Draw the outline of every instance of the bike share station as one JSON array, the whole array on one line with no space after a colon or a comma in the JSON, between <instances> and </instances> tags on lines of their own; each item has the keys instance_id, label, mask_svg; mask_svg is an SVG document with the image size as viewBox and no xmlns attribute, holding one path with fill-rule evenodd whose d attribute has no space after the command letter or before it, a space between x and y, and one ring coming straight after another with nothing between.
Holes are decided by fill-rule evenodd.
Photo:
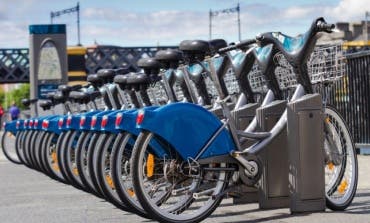
<instances>
[{"instance_id":1,"label":"bike share station","mask_svg":"<svg viewBox=\"0 0 370 223\"><path fill-rule=\"evenodd\" d=\"M245 129L256 114L258 131L267 132L273 128L287 107L287 126L259 155L263 165L263 170L258 189L254 187L242 186L239 191L242 196L234 199L234 204L253 203L258 202L261 209L284 208L290 208L291 212L325 211L325 194L324 161L323 146L324 148L322 103L320 94L307 95L296 101L288 103L284 100L279 100L261 107L256 104L249 104L241 110L232 114L237 120L238 129ZM33 25L29 26L30 36L30 64L31 98L45 99L48 93L56 91L59 85L68 83L67 70L66 31L65 25L58 24L54 25ZM31 107L32 116L45 114L37 104ZM63 113L62 108L56 109Z\"/></svg>"},{"instance_id":2,"label":"bike share station","mask_svg":"<svg viewBox=\"0 0 370 223\"><path fill-rule=\"evenodd\" d=\"M30 67L30 98L46 99L48 92L54 92L58 89L58 85L65 84L68 82L68 78L67 74L68 70L67 60L66 39L66 28L65 24L54 24L50 25L29 25L30 41L29 53ZM35 103L31 106L31 116L39 116L47 114L47 111L43 111L37 103ZM56 106L55 111L59 114L63 113L61 106Z\"/></svg>"},{"instance_id":3,"label":"bike share station","mask_svg":"<svg viewBox=\"0 0 370 223\"><path fill-rule=\"evenodd\" d=\"M297 45L293 54L287 49L273 50L268 44L282 45L284 41L276 37L277 33L269 33L230 46L223 40L185 40L175 49L158 51L154 57L139 59L138 65L144 72L129 72L124 69L103 69L87 77L89 85L67 86L66 25L30 25L30 60L31 98L46 99L36 104L34 100L30 100L33 118L11 122L5 126L7 131L15 136L17 157L14 162L43 172L53 178L104 199L118 208L145 218L167 222L200 222L209 217L225 197L235 205L251 203L258 204L260 209L290 208L290 213L321 212L328 208L335 211L347 209L355 195L357 183L357 162L355 150L349 131L339 113L323 102L328 92L315 88L326 81L336 81L343 77L346 68L341 46L319 47L315 49L316 39L309 39L301 46ZM315 35L320 31L332 32L333 25L327 24L323 18L317 18L308 31ZM51 107L60 104L56 109L61 115L42 117L46 113L39 108ZM301 35L295 38L280 36L288 39L288 43L303 41ZM95 99L102 100L106 109L102 110L95 105ZM237 101L230 88L239 85ZM233 50L240 50L234 59L228 53ZM203 69L186 70L196 63ZM228 77L230 67L235 72L233 77ZM238 212L244 206L237 206ZM7 145L15 145L11 140ZM207 86L206 77L211 85Z\"/></svg>"},{"instance_id":4,"label":"bike share station","mask_svg":"<svg viewBox=\"0 0 370 223\"><path fill-rule=\"evenodd\" d=\"M270 131L275 125L283 114L284 111L287 107L287 126L259 155L263 165L263 170L258 189L251 187L245 187L239 189L243 196L234 199L234 204L241 204L258 202L261 209L285 208L290 208L291 213L324 211L326 206L325 199L324 153L322 148L324 147L323 124L323 111L321 95L317 94L307 95L296 101L287 103L285 100L276 101L265 106L260 107L255 110L259 130L263 132Z\"/></svg>"}]
</instances>

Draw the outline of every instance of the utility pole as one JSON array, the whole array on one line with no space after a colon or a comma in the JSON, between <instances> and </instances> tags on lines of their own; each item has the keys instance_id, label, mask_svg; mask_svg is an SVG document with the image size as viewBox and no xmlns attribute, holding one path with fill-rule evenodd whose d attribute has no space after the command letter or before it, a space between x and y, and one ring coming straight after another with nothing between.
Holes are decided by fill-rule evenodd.
<instances>
[{"instance_id":1,"label":"utility pole","mask_svg":"<svg viewBox=\"0 0 370 223\"><path fill-rule=\"evenodd\" d=\"M79 2L77 2L76 10L77 12L77 30L78 40L78 44L76 45L81 46L80 37L80 11Z\"/></svg>"},{"instance_id":2,"label":"utility pole","mask_svg":"<svg viewBox=\"0 0 370 223\"><path fill-rule=\"evenodd\" d=\"M237 7L233 8L230 8L221 10L213 11L210 8L209 17L209 38L212 39L212 21L213 17L217 16L220 14L224 14L235 13L235 12L237 13L237 17L238 33L238 38L240 42L241 40L241 33L240 16L240 6L238 2Z\"/></svg>"},{"instance_id":3,"label":"utility pole","mask_svg":"<svg viewBox=\"0 0 370 223\"><path fill-rule=\"evenodd\" d=\"M209 40L213 39L212 38L212 11L210 8L209 15Z\"/></svg>"},{"instance_id":4,"label":"utility pole","mask_svg":"<svg viewBox=\"0 0 370 223\"><path fill-rule=\"evenodd\" d=\"M241 40L241 31L240 16L240 6L239 1L237 5L237 9L238 23L238 36L240 42Z\"/></svg>"},{"instance_id":5,"label":"utility pole","mask_svg":"<svg viewBox=\"0 0 370 223\"><path fill-rule=\"evenodd\" d=\"M368 33L368 21L370 17L370 12L366 11L365 14L365 27L364 31L365 33L364 37L365 37L366 44L367 46L369 40L368 36L369 38Z\"/></svg>"},{"instance_id":6,"label":"utility pole","mask_svg":"<svg viewBox=\"0 0 370 223\"><path fill-rule=\"evenodd\" d=\"M76 12L77 14L77 35L78 41L77 45L80 46L81 46L80 37L80 9L79 2L77 2L77 6L75 7L70 8L58 11L53 12L53 10L50 14L50 20L52 25L53 23L53 19L62 15L71 13Z\"/></svg>"}]
</instances>

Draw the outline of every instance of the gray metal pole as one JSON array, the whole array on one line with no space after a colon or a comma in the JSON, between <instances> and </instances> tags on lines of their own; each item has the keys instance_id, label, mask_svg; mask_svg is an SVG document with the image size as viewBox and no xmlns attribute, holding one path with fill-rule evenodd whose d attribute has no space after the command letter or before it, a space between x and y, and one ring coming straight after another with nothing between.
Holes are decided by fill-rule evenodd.
<instances>
[{"instance_id":1,"label":"gray metal pole","mask_svg":"<svg viewBox=\"0 0 370 223\"><path fill-rule=\"evenodd\" d=\"M370 17L370 13L366 11L365 14L365 30L366 44L365 42L366 46L369 39L368 36L368 18Z\"/></svg>"},{"instance_id":2,"label":"gray metal pole","mask_svg":"<svg viewBox=\"0 0 370 223\"><path fill-rule=\"evenodd\" d=\"M78 44L76 45L81 46L80 37L80 11L79 2L77 2L77 24L78 40Z\"/></svg>"},{"instance_id":3,"label":"gray metal pole","mask_svg":"<svg viewBox=\"0 0 370 223\"><path fill-rule=\"evenodd\" d=\"M50 12L50 23L53 24L53 12Z\"/></svg>"},{"instance_id":4,"label":"gray metal pole","mask_svg":"<svg viewBox=\"0 0 370 223\"><path fill-rule=\"evenodd\" d=\"M237 7L237 11L238 15L237 14L238 18L238 36L240 42L241 40L241 31L240 16L240 6L238 1Z\"/></svg>"},{"instance_id":5,"label":"gray metal pole","mask_svg":"<svg viewBox=\"0 0 370 223\"><path fill-rule=\"evenodd\" d=\"M209 17L209 38L211 41L212 37L212 11L210 8Z\"/></svg>"}]
</instances>

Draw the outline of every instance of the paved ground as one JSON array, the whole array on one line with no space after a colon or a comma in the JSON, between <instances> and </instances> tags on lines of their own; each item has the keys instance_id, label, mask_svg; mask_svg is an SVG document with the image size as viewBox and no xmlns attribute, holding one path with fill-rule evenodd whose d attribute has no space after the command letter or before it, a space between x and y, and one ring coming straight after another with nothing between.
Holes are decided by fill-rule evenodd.
<instances>
[{"instance_id":1,"label":"paved ground","mask_svg":"<svg viewBox=\"0 0 370 223\"><path fill-rule=\"evenodd\" d=\"M37 223L42 222L56 223L87 222L106 222L110 223L117 222L150 222L135 215L118 210L108 203L89 194L80 191L70 186L62 184L52 180L46 176L22 166L15 165L8 162L0 151L0 222L4 223L33 222ZM370 156L359 156L359 164L360 168L358 193L351 206L344 212L332 212L328 210L322 213L315 213L300 215L290 215L289 209L263 210L259 210L256 204L234 206L230 204L230 200L225 200L222 206L218 208L214 214L204 222L333 222L337 223L346 222L370 222Z\"/></svg>"}]
</instances>

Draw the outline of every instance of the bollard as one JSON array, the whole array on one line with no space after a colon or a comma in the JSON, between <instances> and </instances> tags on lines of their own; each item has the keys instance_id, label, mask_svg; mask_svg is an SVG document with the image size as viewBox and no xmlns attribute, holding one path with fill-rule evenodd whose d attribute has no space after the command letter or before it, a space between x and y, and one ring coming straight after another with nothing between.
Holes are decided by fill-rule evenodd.
<instances>
[{"instance_id":1,"label":"bollard","mask_svg":"<svg viewBox=\"0 0 370 223\"><path fill-rule=\"evenodd\" d=\"M325 210L325 186L324 163L324 152L323 117L321 96L317 94L304 95L301 99L288 104L287 119L287 124L289 159L289 175L290 207L291 213L304 212L321 211Z\"/></svg>"},{"instance_id":2,"label":"bollard","mask_svg":"<svg viewBox=\"0 0 370 223\"><path fill-rule=\"evenodd\" d=\"M288 169L288 153L286 133L286 129L281 133L267 146L258 154L262 162L263 170L260 182L259 193L259 206L261 209L265 209L289 207ZM259 108L256 112L259 126L261 131L270 131L279 119L285 110L287 101L283 100L275 101L263 107Z\"/></svg>"}]
</instances>

